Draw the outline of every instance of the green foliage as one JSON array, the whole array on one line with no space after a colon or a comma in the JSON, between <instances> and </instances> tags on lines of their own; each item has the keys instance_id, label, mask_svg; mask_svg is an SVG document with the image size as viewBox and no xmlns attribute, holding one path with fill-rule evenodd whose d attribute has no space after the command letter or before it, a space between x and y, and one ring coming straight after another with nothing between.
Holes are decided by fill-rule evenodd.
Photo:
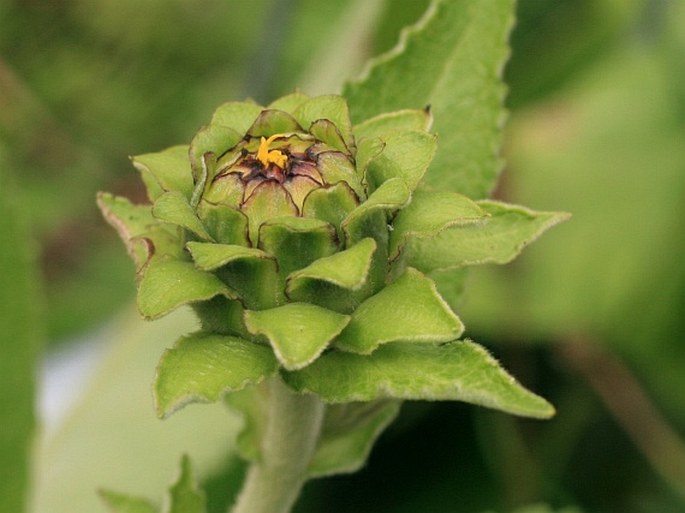
<instances>
[{"instance_id":1,"label":"green foliage","mask_svg":"<svg viewBox=\"0 0 685 513\"><path fill-rule=\"evenodd\" d=\"M0 161L0 303L2 307L0 320L0 512L7 513L28 511L31 470L29 463L36 425L35 412L35 378L42 336L41 305L35 270L33 266L35 260L34 247L28 233L19 194Z\"/></svg>"},{"instance_id":2,"label":"green foliage","mask_svg":"<svg viewBox=\"0 0 685 513\"><path fill-rule=\"evenodd\" d=\"M506 40L513 20L512 11L514 2L510 0L487 0L477 3L461 1L434 1L420 22L410 29L406 29L398 46L369 64L361 80L348 84L344 92L350 103L353 120L358 122L375 115L404 108L422 109L430 106L435 120L434 129L440 137L440 144L427 179L427 184L438 189L447 189L478 199L487 196L493 186L500 167L498 152L503 117L502 106L504 87L498 80L508 51Z\"/></svg>"},{"instance_id":3,"label":"green foliage","mask_svg":"<svg viewBox=\"0 0 685 513\"><path fill-rule=\"evenodd\" d=\"M10 2L0 8L0 156L16 182L39 243L41 270L47 281L49 338L58 340L101 322L130 297L134 282L131 266L92 211L93 191L102 187L133 199L101 194L100 206L128 244L140 285L153 254L217 277L223 284L217 295L176 297L173 282L147 292L157 314L187 302L201 319L199 326L177 311L144 331L131 321L114 324L105 363L82 389L87 396L37 451L35 511L100 511L93 488L104 485L155 498L183 449L197 462L210 513L225 512L242 477L232 440L238 433L239 454L256 461L268 422L264 382L227 395L232 409L247 412L244 428L218 404L179 411L159 425L148 425L150 371L164 349L184 332L244 341L270 355L272 377L280 365L265 335L249 332L245 312L268 312L292 301L351 316L411 266L469 327L468 337L483 342L520 381L551 398L559 412L553 423L532 423L461 404L406 402L398 422L368 451L398 411L400 399L326 405L319 444L306 471L313 477L353 471L372 459L363 473L311 482L295 512L523 511L587 511L680 512L682 427L682 273L680 225L682 218L683 9L679 3L642 0L546 0L516 3L513 57L505 72L512 121L505 132L507 174L494 193L498 201L479 201L494 189L502 118L502 70L514 2L379 0L222 3L103 1L95 10L81 1L42 6ZM258 103L228 102L213 119L223 126L199 132L189 161L186 144L132 159L147 189L147 200L122 152L141 153L189 139L219 102L249 96L264 105L293 113L308 97L298 92L269 104L270 100L296 88L313 95L338 91L343 78L355 75L370 52L392 48L401 27L418 19L430 2L429 13L404 36L405 46L367 67L368 83L348 84L360 174L351 177L343 159L319 157L328 174L348 181L310 192L301 212L318 222L304 226L284 194L269 215L288 215L261 224L224 203L199 202L225 194L233 185L220 179L210 193L212 159L202 154L245 135L287 131L300 124L294 115L263 115ZM333 339L309 368L281 371L284 377L312 372L330 357L359 360L396 352L407 342L388 342L366 356L341 352ZM546 212L560 207L575 214L572 222L527 249L514 265L450 268L456 263L506 262L563 215ZM338 151L353 150L332 123L314 121L307 129ZM400 145L386 145L413 130L424 156L405 168ZM600 351L594 372L577 371L578 345ZM145 500L109 493L113 507L159 511ZM30 351L3 341L2 364L31 359ZM4 372L14 409L28 374ZM634 435L657 419L666 424L671 436ZM13 263L3 269L11 292L24 274ZM211 402L231 389L222 364ZM250 208L255 216L272 202L265 187ZM612 397L627 397L622 418L610 415ZM421 343L414 350L450 354L443 344ZM624 363L632 382L612 374L614 360ZM616 385L594 394L596 378ZM14 317L17 295L1 304ZM638 397L649 400L656 415L645 414ZM434 150L436 154L416 190L412 190ZM23 444L12 444L8 457L17 460ZM481 243L496 244L484 255ZM196 379L200 364L186 374Z\"/></svg>"},{"instance_id":4,"label":"green foliage","mask_svg":"<svg viewBox=\"0 0 685 513\"><path fill-rule=\"evenodd\" d=\"M330 353L305 369L284 374L284 379L297 390L314 393L331 402L369 401L385 397L420 400L459 400L502 410L514 414L547 419L554 414L554 408L543 399L526 390L515 382L482 347L467 340L440 346L400 343L383 346L368 356L345 353Z\"/></svg>"}]
</instances>

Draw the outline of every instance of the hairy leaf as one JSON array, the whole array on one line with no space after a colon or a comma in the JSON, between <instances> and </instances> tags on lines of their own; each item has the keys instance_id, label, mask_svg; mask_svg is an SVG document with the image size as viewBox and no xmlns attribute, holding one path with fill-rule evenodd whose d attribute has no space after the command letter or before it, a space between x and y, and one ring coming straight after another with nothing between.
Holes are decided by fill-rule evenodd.
<instances>
[{"instance_id":1,"label":"hairy leaf","mask_svg":"<svg viewBox=\"0 0 685 513\"><path fill-rule=\"evenodd\" d=\"M266 310L245 312L245 322L248 329L252 334L265 336L271 344L277 357L285 368L292 370L304 367L316 359L328 345L332 339L340 333L349 321L349 317L308 303L290 303L280 307Z\"/></svg>"},{"instance_id":2,"label":"hairy leaf","mask_svg":"<svg viewBox=\"0 0 685 513\"><path fill-rule=\"evenodd\" d=\"M157 414L161 417L166 417L191 402L215 402L228 392L240 390L249 384L258 382L277 371L277 361L268 347L236 337L197 332L179 339L173 348L166 350L161 359L157 368L154 384L154 391Z\"/></svg>"},{"instance_id":3,"label":"hairy leaf","mask_svg":"<svg viewBox=\"0 0 685 513\"><path fill-rule=\"evenodd\" d=\"M147 319L153 319L163 316L182 305L197 301L207 300L217 295L222 294L229 298L236 299L235 293L231 290L213 274L199 270L190 262L169 258L154 258L149 262L138 288L137 302L140 313Z\"/></svg>"},{"instance_id":4,"label":"hairy leaf","mask_svg":"<svg viewBox=\"0 0 685 513\"><path fill-rule=\"evenodd\" d=\"M458 400L480 405L518 415L539 418L548 418L554 414L554 409L548 402L519 385L484 348L470 341L458 341L442 345L401 343L382 346L369 356L335 351L326 354L307 368L294 372L283 372L284 380L297 391L314 393L331 403L341 403L353 401L368 401L380 398L390 398L421 400Z\"/></svg>"},{"instance_id":5,"label":"hairy leaf","mask_svg":"<svg viewBox=\"0 0 685 513\"><path fill-rule=\"evenodd\" d=\"M463 324L439 295L433 282L415 269L409 268L401 277L361 304L354 312L348 326L335 341L335 346L345 351L363 354L371 353L382 344L401 341L422 342L446 342L458 338L464 330Z\"/></svg>"},{"instance_id":6,"label":"hairy leaf","mask_svg":"<svg viewBox=\"0 0 685 513\"><path fill-rule=\"evenodd\" d=\"M396 400L381 399L376 401L368 402L356 402L329 406L326 410L321 436L316 450L309 467L309 477L320 477L343 473L355 472L364 465L376 440L387 426L393 421L399 412L401 402Z\"/></svg>"},{"instance_id":7,"label":"hairy leaf","mask_svg":"<svg viewBox=\"0 0 685 513\"><path fill-rule=\"evenodd\" d=\"M500 167L498 155L503 117L502 102L505 90L501 78L501 70L508 54L507 39L513 19L514 0L435 0L423 18L414 26L404 31L399 43L394 49L372 61L360 80L347 85L344 92L349 101L353 123L385 112L408 108L421 109L430 106L435 118L434 130L440 136L440 144L426 179L427 183L441 189L456 191L475 198L485 198L493 186Z\"/></svg>"},{"instance_id":8,"label":"hairy leaf","mask_svg":"<svg viewBox=\"0 0 685 513\"><path fill-rule=\"evenodd\" d=\"M434 237L427 238L411 237L400 258L406 264L425 272L489 263L505 264L511 261L522 251L524 247L533 241L549 228L569 218L569 214L556 212L536 212L523 207L485 200L477 203L488 216L482 223L458 225L442 231Z\"/></svg>"}]
</instances>

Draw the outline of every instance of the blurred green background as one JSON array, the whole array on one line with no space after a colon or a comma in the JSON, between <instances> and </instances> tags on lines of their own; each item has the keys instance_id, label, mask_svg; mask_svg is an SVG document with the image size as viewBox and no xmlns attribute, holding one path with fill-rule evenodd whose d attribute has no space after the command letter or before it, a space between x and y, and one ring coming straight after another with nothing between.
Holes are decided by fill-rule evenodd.
<instances>
[{"instance_id":1,"label":"blurred green background","mask_svg":"<svg viewBox=\"0 0 685 513\"><path fill-rule=\"evenodd\" d=\"M570 211L575 217L539 240L511 265L471 271L460 314L471 337L487 346L517 378L558 406L558 416L550 422L526 421L460 404L406 404L398 422L380 439L367 467L357 474L308 483L297 512L579 512L673 513L685 511L685 264L685 3L680 0L519 0L511 57L505 72L510 113L503 151L507 164L495 197L539 209ZM225 511L226 490L235 490L242 470L229 449L238 421L219 407L188 407L189 416L161 423L154 418L147 389L156 357L171 343L166 333L193 327L185 314L145 326L132 313L133 268L117 238L95 209L95 192L103 189L143 201L142 186L127 157L188 141L221 102L249 97L265 103L298 87L311 94L339 91L342 81L357 74L368 57L393 47L401 28L421 17L428 0L120 0L4 1L0 5L0 196L18 212L33 236L34 259L42 279L34 298L46 315L41 337L49 341L48 354L61 355L83 337L98 339L98 366L78 403L42 440L36 452L34 511L97 511L94 486L116 487L154 497L171 478L181 449L197 458L213 511ZM39 324L35 314L25 324Z\"/></svg>"}]
</instances>

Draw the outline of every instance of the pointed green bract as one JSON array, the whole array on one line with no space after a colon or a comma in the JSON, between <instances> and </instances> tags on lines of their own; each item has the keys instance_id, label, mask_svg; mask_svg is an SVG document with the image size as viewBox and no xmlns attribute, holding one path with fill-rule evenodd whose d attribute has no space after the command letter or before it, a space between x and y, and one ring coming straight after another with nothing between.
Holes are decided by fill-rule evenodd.
<instances>
[{"instance_id":1,"label":"pointed green bract","mask_svg":"<svg viewBox=\"0 0 685 513\"><path fill-rule=\"evenodd\" d=\"M258 249L235 245L195 242L189 242L187 246L195 262L196 268L206 271L211 271L237 260L272 260L273 258L268 254Z\"/></svg>"},{"instance_id":2,"label":"pointed green bract","mask_svg":"<svg viewBox=\"0 0 685 513\"><path fill-rule=\"evenodd\" d=\"M187 404L215 402L227 393L240 390L251 384L257 383L276 372L278 363L269 347L235 337L198 332L179 339L174 346L163 354L158 365L154 382L154 395L157 414L161 417L167 417Z\"/></svg>"},{"instance_id":3,"label":"pointed green bract","mask_svg":"<svg viewBox=\"0 0 685 513\"><path fill-rule=\"evenodd\" d=\"M344 237L341 226L342 221L359 205L359 199L346 182L340 182L330 187L312 190L306 197L303 207L303 216L315 218L328 222L335 227L338 238L342 241Z\"/></svg>"},{"instance_id":4,"label":"pointed green bract","mask_svg":"<svg viewBox=\"0 0 685 513\"><path fill-rule=\"evenodd\" d=\"M366 298L372 291L369 275L373 261L373 257L377 247L376 242L371 238L366 238L351 248L317 260L305 268L295 272L288 276L286 283L286 294L291 301L307 302L328 308L340 313L351 313L361 300Z\"/></svg>"},{"instance_id":5,"label":"pointed green bract","mask_svg":"<svg viewBox=\"0 0 685 513\"><path fill-rule=\"evenodd\" d=\"M507 38L514 19L514 0L485 0L477 2L465 2L449 0L434 0L424 17L414 26L404 32L398 46L386 54L372 60L360 80L348 84L345 88L354 124L382 113L408 108L423 109L430 104L435 120L433 130L440 135L440 146L425 181L438 189L457 191L473 198L485 198L493 187L500 167L498 153L504 116L503 101L505 89L501 79L503 65L508 55ZM407 87L407 77L411 77L411 87Z\"/></svg>"},{"instance_id":6,"label":"pointed green bract","mask_svg":"<svg viewBox=\"0 0 685 513\"><path fill-rule=\"evenodd\" d=\"M317 139L342 152L348 153L349 151L347 144L338 128L332 122L327 119L319 119L312 123L309 130L312 135Z\"/></svg>"},{"instance_id":7,"label":"pointed green bract","mask_svg":"<svg viewBox=\"0 0 685 513\"><path fill-rule=\"evenodd\" d=\"M295 132L301 132L302 128L294 117L290 114L281 110L269 109L261 112L257 117L247 132L247 134L254 136L259 136L267 138L275 134L283 134Z\"/></svg>"},{"instance_id":8,"label":"pointed green bract","mask_svg":"<svg viewBox=\"0 0 685 513\"><path fill-rule=\"evenodd\" d=\"M365 179L373 191L389 179L396 177L401 178L412 192L419 184L433 158L437 144L435 136L424 131L413 130L404 132L395 133L383 139L383 150L375 157L369 161L365 174Z\"/></svg>"},{"instance_id":9,"label":"pointed green bract","mask_svg":"<svg viewBox=\"0 0 685 513\"><path fill-rule=\"evenodd\" d=\"M206 513L206 501L204 493L199 489L189 457L184 455L181 462L181 469L180 474L176 482L169 488L167 506L164 513Z\"/></svg>"},{"instance_id":10,"label":"pointed green bract","mask_svg":"<svg viewBox=\"0 0 685 513\"><path fill-rule=\"evenodd\" d=\"M260 248L277 258L280 273L284 278L292 272L307 266L312 262L320 258L331 255L337 251L336 233L334 227L323 221L311 218L284 217L270 220L261 227L260 234Z\"/></svg>"},{"instance_id":11,"label":"pointed green bract","mask_svg":"<svg viewBox=\"0 0 685 513\"><path fill-rule=\"evenodd\" d=\"M474 223L484 219L488 215L476 203L462 195L446 191L440 191L428 193L419 190L413 194L411 203L397 214L393 223L393 229L390 235L390 259L394 258L408 239L414 237L423 238L435 236L443 230L451 226Z\"/></svg>"},{"instance_id":12,"label":"pointed green bract","mask_svg":"<svg viewBox=\"0 0 685 513\"><path fill-rule=\"evenodd\" d=\"M220 204L214 205L202 200L198 206L198 215L202 223L213 240L223 244L233 244L248 245L248 222L247 218L244 214L233 208Z\"/></svg>"},{"instance_id":13,"label":"pointed green bract","mask_svg":"<svg viewBox=\"0 0 685 513\"><path fill-rule=\"evenodd\" d=\"M114 196L108 193L100 192L97 197L97 203L103 215L109 224L115 228L126 247L128 252L138 268L142 267L153 254L159 255L168 254L180 256L180 246L171 239L171 234L161 227L157 226L157 221L152 215L150 205L135 205L125 198Z\"/></svg>"},{"instance_id":14,"label":"pointed green bract","mask_svg":"<svg viewBox=\"0 0 685 513\"><path fill-rule=\"evenodd\" d=\"M252 102L227 102L216 109L211 120L211 125L220 125L229 127L238 133L244 135L253 123L264 107Z\"/></svg>"},{"instance_id":15,"label":"pointed green bract","mask_svg":"<svg viewBox=\"0 0 685 513\"><path fill-rule=\"evenodd\" d=\"M146 499L127 495L107 490L100 490L99 495L111 513L160 513L160 509L151 502Z\"/></svg>"},{"instance_id":16,"label":"pointed green bract","mask_svg":"<svg viewBox=\"0 0 685 513\"><path fill-rule=\"evenodd\" d=\"M314 478L338 474L355 472L365 464L372 447L378 437L383 431L398 415L401 401L382 399L377 401L330 405L326 410L321 436L308 470L310 477Z\"/></svg>"},{"instance_id":17,"label":"pointed green bract","mask_svg":"<svg viewBox=\"0 0 685 513\"><path fill-rule=\"evenodd\" d=\"M347 103L343 97L334 95L326 95L311 98L299 105L295 110L293 114L303 128L308 129L313 122L322 119L326 119L332 122L339 131L348 148L353 146L352 128Z\"/></svg>"},{"instance_id":18,"label":"pointed green bract","mask_svg":"<svg viewBox=\"0 0 685 513\"><path fill-rule=\"evenodd\" d=\"M220 294L236 299L235 294L214 275L197 269L192 263L168 257L159 257L151 259L139 284L137 298L138 309L143 316L148 319L158 318L183 305L191 302L207 300Z\"/></svg>"},{"instance_id":19,"label":"pointed green bract","mask_svg":"<svg viewBox=\"0 0 685 513\"><path fill-rule=\"evenodd\" d=\"M497 362L484 348L470 341L458 341L442 345L401 343L384 346L368 356L339 352L330 352L308 367L299 371L283 373L284 380L293 388L302 392L314 393L331 403L342 403L354 401L367 401L387 397L416 400L458 400L496 409L517 415L538 418L548 418L554 415L554 408L545 400L522 387Z\"/></svg>"},{"instance_id":20,"label":"pointed green bract","mask_svg":"<svg viewBox=\"0 0 685 513\"><path fill-rule=\"evenodd\" d=\"M356 309L348 326L335 341L335 347L347 351L362 354L370 354L382 344L403 341L431 343L451 341L459 337L463 331L463 324L439 295L433 282L418 271L408 268L401 277L364 302Z\"/></svg>"},{"instance_id":21,"label":"pointed green bract","mask_svg":"<svg viewBox=\"0 0 685 513\"><path fill-rule=\"evenodd\" d=\"M353 211L348 216L342 223L342 227L347 237L348 244L352 244L370 235L379 242L387 240L387 227L384 221L380 226L374 220L375 214L401 209L409 200L411 195L410 191L403 180L399 178L393 178L383 183L369 198ZM379 229L383 232L378 234L375 229Z\"/></svg>"},{"instance_id":22,"label":"pointed green bract","mask_svg":"<svg viewBox=\"0 0 685 513\"><path fill-rule=\"evenodd\" d=\"M271 307L281 302L282 292L279 291L280 284L278 277L276 261L272 256L258 249L235 245L195 242L188 242L187 247L191 254L197 268L204 271L217 271L216 275L234 291L247 308L260 308Z\"/></svg>"},{"instance_id":23,"label":"pointed green bract","mask_svg":"<svg viewBox=\"0 0 685 513\"><path fill-rule=\"evenodd\" d=\"M241 206L241 210L247 215L249 222L249 235L253 247L259 244L260 229L265 222L270 219L286 216L296 216L298 213L298 209L291 198L283 187L274 181L269 180L263 182L256 187L251 195Z\"/></svg>"},{"instance_id":24,"label":"pointed green bract","mask_svg":"<svg viewBox=\"0 0 685 513\"><path fill-rule=\"evenodd\" d=\"M211 237L207 232L200 220L186 198L181 193L173 191L162 194L155 202L152 209L152 215L159 220L165 222L179 226L190 231L202 239L211 241Z\"/></svg>"},{"instance_id":25,"label":"pointed green bract","mask_svg":"<svg viewBox=\"0 0 685 513\"><path fill-rule=\"evenodd\" d=\"M288 278L287 289L290 294L305 285L307 281L324 281L349 290L356 290L365 284L371 263L371 259L377 246L374 240L370 238L366 238L350 248L327 257L322 258L315 261L307 267L293 273Z\"/></svg>"},{"instance_id":26,"label":"pointed green bract","mask_svg":"<svg viewBox=\"0 0 685 513\"><path fill-rule=\"evenodd\" d=\"M290 303L277 308L266 310L245 312L245 322L248 329L252 334L265 336L269 341L282 365L287 369L292 370L301 368L308 365L318 357L328 345L332 339L340 333L349 321L349 317L308 303Z\"/></svg>"},{"instance_id":27,"label":"pointed green bract","mask_svg":"<svg viewBox=\"0 0 685 513\"><path fill-rule=\"evenodd\" d=\"M310 98L310 97L298 91L279 98L267 106L270 109L278 109L283 110L290 113L294 112L299 106Z\"/></svg>"},{"instance_id":28,"label":"pointed green bract","mask_svg":"<svg viewBox=\"0 0 685 513\"><path fill-rule=\"evenodd\" d=\"M430 238L413 238L408 241L400 258L406 264L425 272L489 263L505 264L514 259L526 245L533 241L549 228L569 218L568 214L556 212L536 212L523 207L492 201L482 201L477 204L489 215L483 222L451 227Z\"/></svg>"},{"instance_id":29,"label":"pointed green bract","mask_svg":"<svg viewBox=\"0 0 685 513\"><path fill-rule=\"evenodd\" d=\"M150 153L132 157L133 164L141 173L147 185L150 179L154 180L153 186L148 186L148 196L153 202L163 192L176 191L182 194L186 199L190 200L193 190L193 184L189 158L189 145L177 145L156 153Z\"/></svg>"},{"instance_id":30,"label":"pointed green bract","mask_svg":"<svg viewBox=\"0 0 685 513\"><path fill-rule=\"evenodd\" d=\"M357 141L364 138L379 138L382 140L393 134L406 131L427 131L432 123L432 116L429 109L414 110L408 109L398 111L380 114L372 118L370 118L354 126L353 131Z\"/></svg>"}]
</instances>

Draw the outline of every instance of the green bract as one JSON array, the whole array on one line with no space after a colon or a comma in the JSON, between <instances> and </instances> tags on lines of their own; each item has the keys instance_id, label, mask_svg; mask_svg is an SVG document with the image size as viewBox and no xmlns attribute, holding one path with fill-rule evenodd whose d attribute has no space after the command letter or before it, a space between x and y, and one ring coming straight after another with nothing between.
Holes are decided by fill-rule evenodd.
<instances>
[{"instance_id":1,"label":"green bract","mask_svg":"<svg viewBox=\"0 0 685 513\"><path fill-rule=\"evenodd\" d=\"M279 372L293 392L318 394L326 403L368 402L366 422L353 429L344 443L353 443L355 428L373 432L386 423L388 399L439 399L462 400L537 418L553 415L553 407L516 383L481 347L470 341L459 341L464 325L439 293L431 277L434 272L488 262L507 263L544 230L565 218L564 214L538 212L493 201L473 201L453 191L432 191L421 184L436 149L429 110L407 110L379 115L352 126L345 100L339 96L309 97L296 92L265 107L249 102L231 102L221 106L190 144L133 158L147 188L150 205L137 205L103 192L97 199L106 219L119 231L138 267L138 306L144 318L155 319L189 303L200 317L201 331L183 337L161 358L155 386L158 413L164 417L188 402L217 401L223 394L245 390L230 402L250 414L246 400L238 400L262 380ZM320 452L313 474L336 472ZM341 462L341 467L354 468L357 460ZM366 445L360 445L357 458L362 460Z\"/></svg>"}]
</instances>

